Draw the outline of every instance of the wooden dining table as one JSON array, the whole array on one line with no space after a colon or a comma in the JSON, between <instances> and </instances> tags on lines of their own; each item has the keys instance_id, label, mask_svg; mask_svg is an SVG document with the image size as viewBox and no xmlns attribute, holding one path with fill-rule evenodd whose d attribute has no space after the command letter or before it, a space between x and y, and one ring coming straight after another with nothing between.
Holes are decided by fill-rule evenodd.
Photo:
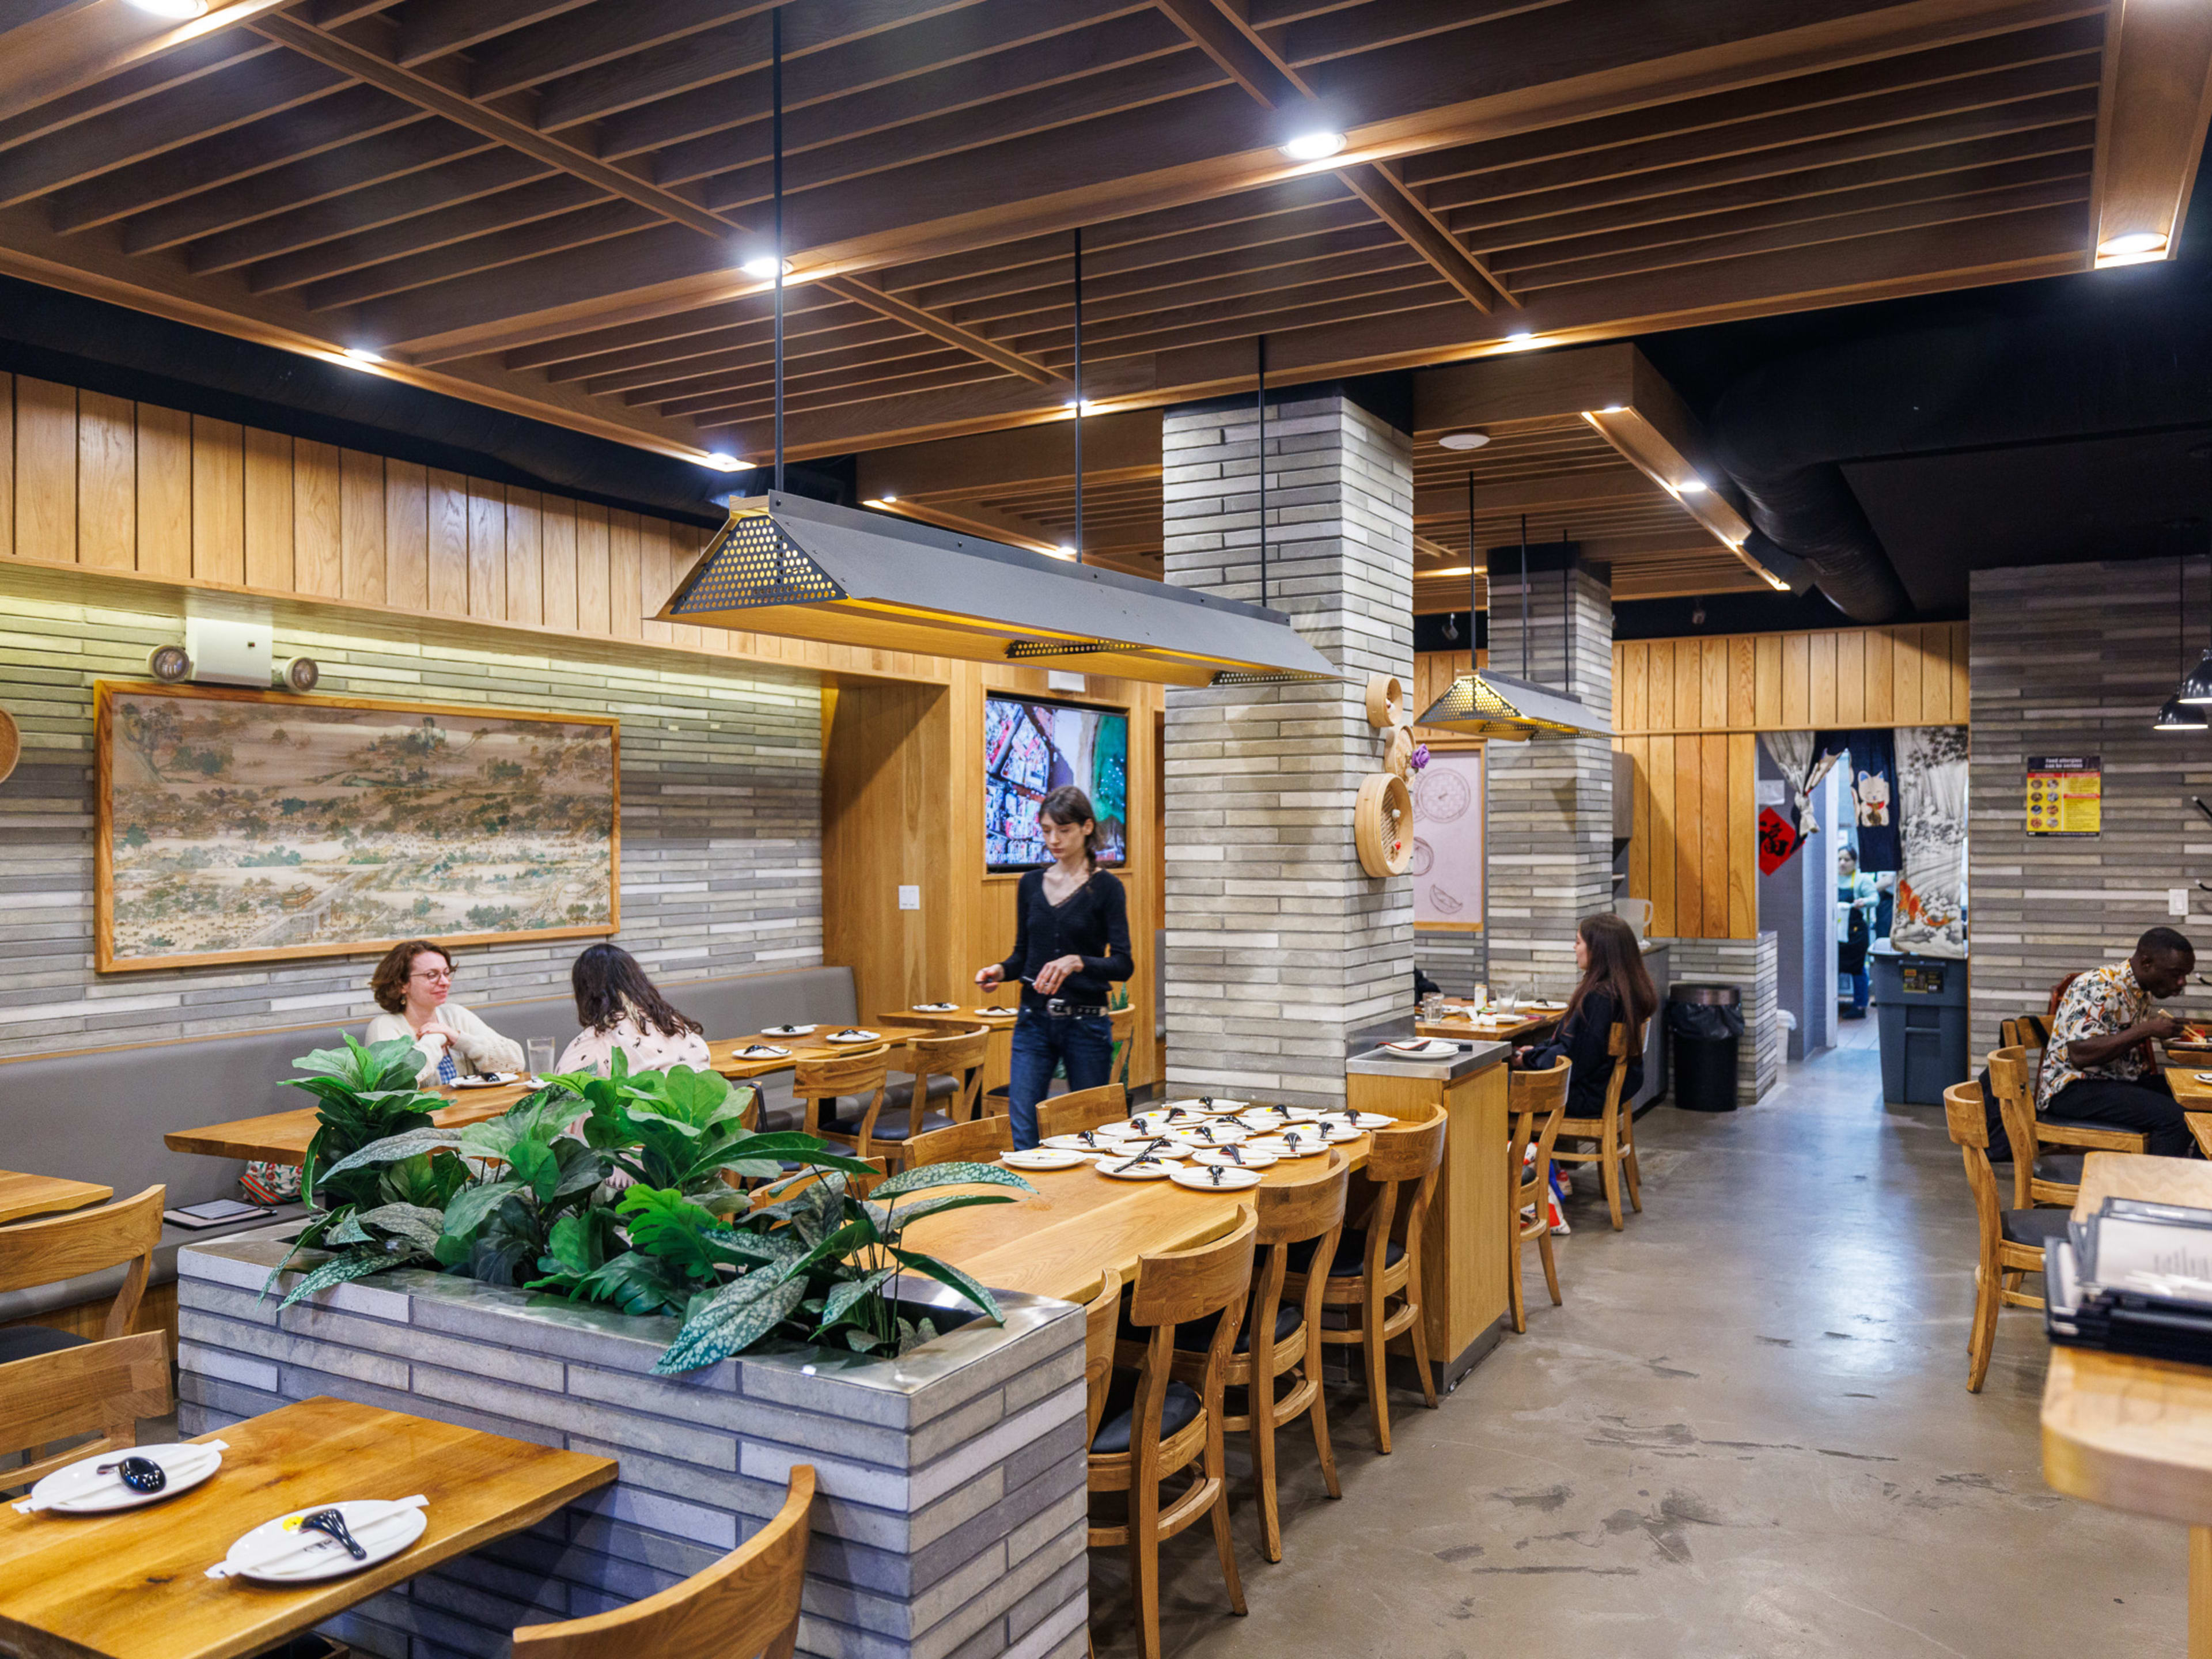
<instances>
[{"instance_id":1,"label":"wooden dining table","mask_svg":"<svg viewBox=\"0 0 2212 1659\"><path fill-rule=\"evenodd\" d=\"M2190 1659L2212 1659L2212 1369L2064 1346L2052 1346L2041 1411L2045 1479L2056 1492L2102 1505L2189 1527L2188 1653ZM2212 1209L2212 1163L2093 1151L2087 1155L2074 1215L2085 1219L2112 1196Z\"/></svg>"},{"instance_id":2,"label":"wooden dining table","mask_svg":"<svg viewBox=\"0 0 2212 1659\"><path fill-rule=\"evenodd\" d=\"M166 1133L163 1138L170 1150L199 1155L301 1165L318 1126L318 1108L312 1106ZM872 1048L878 1044L840 1045L826 1042L827 1033L842 1027L825 1023L805 1038L781 1038L756 1034L708 1042L714 1069L732 1080L749 1080L794 1068L801 1061ZM442 1087L429 1091L452 1103L431 1111L432 1121L440 1127L458 1127L499 1116L536 1088L527 1082L483 1087ZM939 1028L915 1023L878 1022L866 1027L890 1046L940 1033ZM739 1059L736 1051L755 1042L789 1049L786 1055L764 1059Z\"/></svg>"},{"instance_id":3,"label":"wooden dining table","mask_svg":"<svg viewBox=\"0 0 2212 1659\"><path fill-rule=\"evenodd\" d=\"M369 1406L317 1396L198 1437L224 1442L222 1467L202 1485L155 1504L101 1515L21 1514L0 1507L0 1646L28 1659L222 1659L259 1652L440 1563L540 1522L568 1503L616 1480L617 1462ZM246 1530L296 1509L356 1498L396 1498L423 1494L428 1530L393 1557L339 1577L283 1587L205 1575Z\"/></svg>"},{"instance_id":4,"label":"wooden dining table","mask_svg":"<svg viewBox=\"0 0 2212 1659\"><path fill-rule=\"evenodd\" d=\"M2197 1065L2166 1066L2163 1073L2176 1102L2184 1107L2185 1121L2197 1144L2207 1158L2212 1158L2212 1084L2198 1080L2199 1072L2212 1077L2212 1063Z\"/></svg>"},{"instance_id":5,"label":"wooden dining table","mask_svg":"<svg viewBox=\"0 0 2212 1659\"><path fill-rule=\"evenodd\" d=\"M1419 1036L1452 1039L1474 1038L1488 1042L1516 1042L1549 1031L1558 1024L1565 1012L1564 1007L1527 1012L1515 1011L1516 1018L1503 1021L1472 1018L1448 1011L1444 1018L1436 1020L1416 1020L1416 1033Z\"/></svg>"},{"instance_id":6,"label":"wooden dining table","mask_svg":"<svg viewBox=\"0 0 2212 1659\"><path fill-rule=\"evenodd\" d=\"M77 1209L108 1200L113 1194L112 1187L70 1179L0 1170L0 1224Z\"/></svg>"}]
</instances>

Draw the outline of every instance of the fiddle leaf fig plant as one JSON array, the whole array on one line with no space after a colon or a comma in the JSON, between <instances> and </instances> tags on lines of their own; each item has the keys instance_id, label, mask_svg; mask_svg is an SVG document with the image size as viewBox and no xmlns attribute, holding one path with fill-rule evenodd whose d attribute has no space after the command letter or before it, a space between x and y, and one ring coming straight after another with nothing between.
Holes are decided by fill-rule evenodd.
<instances>
[{"instance_id":1,"label":"fiddle leaf fig plant","mask_svg":"<svg viewBox=\"0 0 2212 1659\"><path fill-rule=\"evenodd\" d=\"M401 1267L417 1267L684 1322L655 1370L668 1374L714 1363L778 1333L798 1340L892 1356L938 1334L928 1317L906 1318L897 1297L902 1273L919 1273L948 1286L995 1321L1000 1311L988 1289L953 1266L903 1245L904 1228L927 1215L1012 1198L977 1186L1033 1190L1018 1176L994 1164L927 1165L890 1178L806 1133L747 1129L751 1099L716 1073L681 1067L633 1073L618 1050L606 1078L581 1073L552 1077L501 1116L464 1127L439 1127L428 1114L443 1101L413 1086L419 1059L404 1039L367 1048L349 1039L346 1049L319 1051L297 1062L321 1103L309 1223L268 1283L270 1289L301 1249L332 1253L289 1287L283 1306L328 1287Z\"/></svg>"}]
</instances>

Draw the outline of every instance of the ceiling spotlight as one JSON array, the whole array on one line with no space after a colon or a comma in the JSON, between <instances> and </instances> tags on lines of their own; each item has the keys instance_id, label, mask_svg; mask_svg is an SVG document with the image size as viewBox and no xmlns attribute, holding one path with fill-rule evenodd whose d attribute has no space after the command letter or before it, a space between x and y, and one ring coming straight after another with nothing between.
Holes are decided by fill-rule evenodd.
<instances>
[{"instance_id":1,"label":"ceiling spotlight","mask_svg":"<svg viewBox=\"0 0 2212 1659\"><path fill-rule=\"evenodd\" d=\"M1473 574L1472 567L1466 566L1434 568L1419 573L1425 578L1464 577Z\"/></svg>"},{"instance_id":2,"label":"ceiling spotlight","mask_svg":"<svg viewBox=\"0 0 2212 1659\"><path fill-rule=\"evenodd\" d=\"M762 255L744 261L738 267L743 273L761 281L772 281L778 273L778 262L773 255ZM787 259L781 262L781 272L787 276L793 269L791 262Z\"/></svg>"},{"instance_id":3,"label":"ceiling spotlight","mask_svg":"<svg viewBox=\"0 0 2212 1659\"><path fill-rule=\"evenodd\" d=\"M1072 544L1063 544L1059 545L1055 550L1055 556L1071 560L1076 557L1077 550Z\"/></svg>"},{"instance_id":4,"label":"ceiling spotlight","mask_svg":"<svg viewBox=\"0 0 2212 1659\"><path fill-rule=\"evenodd\" d=\"M1280 152L1291 160L1300 161L1319 161L1334 155L1345 149L1348 141L1345 134L1334 131L1316 131L1296 136L1280 146Z\"/></svg>"},{"instance_id":5,"label":"ceiling spotlight","mask_svg":"<svg viewBox=\"0 0 2212 1659\"><path fill-rule=\"evenodd\" d=\"M343 354L345 358L356 364L380 364L384 360L379 353L364 347L352 346L344 348Z\"/></svg>"},{"instance_id":6,"label":"ceiling spotlight","mask_svg":"<svg viewBox=\"0 0 2212 1659\"><path fill-rule=\"evenodd\" d=\"M1515 349L1526 349L1537 343L1537 335L1532 331L1518 331L1507 335L1503 343L1504 348Z\"/></svg>"},{"instance_id":7,"label":"ceiling spotlight","mask_svg":"<svg viewBox=\"0 0 2212 1659\"><path fill-rule=\"evenodd\" d=\"M711 452L703 458L702 465L719 471L728 472L747 469L755 465L726 452Z\"/></svg>"},{"instance_id":8,"label":"ceiling spotlight","mask_svg":"<svg viewBox=\"0 0 2212 1659\"><path fill-rule=\"evenodd\" d=\"M1439 445L1445 449L1455 451L1471 451L1486 446L1491 441L1489 434L1477 428L1444 434L1438 440Z\"/></svg>"},{"instance_id":9,"label":"ceiling spotlight","mask_svg":"<svg viewBox=\"0 0 2212 1659\"><path fill-rule=\"evenodd\" d=\"M1598 412L1602 414L1612 415L1626 412L1626 405L1616 403L1606 406Z\"/></svg>"},{"instance_id":10,"label":"ceiling spotlight","mask_svg":"<svg viewBox=\"0 0 2212 1659\"><path fill-rule=\"evenodd\" d=\"M1686 495L1705 493L1709 487L1703 479L1693 477L1680 483L1677 488L1680 494Z\"/></svg>"},{"instance_id":11,"label":"ceiling spotlight","mask_svg":"<svg viewBox=\"0 0 2212 1659\"><path fill-rule=\"evenodd\" d=\"M2133 255L2163 251L2167 244L2167 236L2162 233L2147 231L2128 234L2110 239L2100 244L2097 251L2100 257Z\"/></svg>"},{"instance_id":12,"label":"ceiling spotlight","mask_svg":"<svg viewBox=\"0 0 2212 1659\"><path fill-rule=\"evenodd\" d=\"M899 500L896 494L887 492L878 498L883 504L887 505L894 504Z\"/></svg>"},{"instance_id":13,"label":"ceiling spotlight","mask_svg":"<svg viewBox=\"0 0 2212 1659\"><path fill-rule=\"evenodd\" d=\"M208 0L128 0L133 8L149 15L168 21L185 21L194 20L204 15L210 9Z\"/></svg>"}]
</instances>

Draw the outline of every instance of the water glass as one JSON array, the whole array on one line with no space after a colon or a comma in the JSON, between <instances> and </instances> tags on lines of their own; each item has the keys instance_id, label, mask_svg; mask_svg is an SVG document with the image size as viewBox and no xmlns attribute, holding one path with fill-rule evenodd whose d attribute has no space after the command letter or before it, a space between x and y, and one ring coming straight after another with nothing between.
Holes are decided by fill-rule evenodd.
<instances>
[{"instance_id":1,"label":"water glass","mask_svg":"<svg viewBox=\"0 0 2212 1659\"><path fill-rule=\"evenodd\" d=\"M550 1038L529 1038L526 1043L528 1066L533 1076L543 1077L552 1073L555 1062L555 1045Z\"/></svg>"}]
</instances>

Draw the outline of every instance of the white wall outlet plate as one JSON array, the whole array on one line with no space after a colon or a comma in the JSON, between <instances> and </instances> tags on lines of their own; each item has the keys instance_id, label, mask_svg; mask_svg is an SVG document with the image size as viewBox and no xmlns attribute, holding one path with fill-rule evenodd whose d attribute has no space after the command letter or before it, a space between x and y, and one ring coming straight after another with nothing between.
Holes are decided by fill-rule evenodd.
<instances>
[{"instance_id":1,"label":"white wall outlet plate","mask_svg":"<svg viewBox=\"0 0 2212 1659\"><path fill-rule=\"evenodd\" d=\"M1083 673L1058 670L1048 670L1048 688L1053 690L1082 694L1087 691L1087 678Z\"/></svg>"},{"instance_id":2,"label":"white wall outlet plate","mask_svg":"<svg viewBox=\"0 0 2212 1659\"><path fill-rule=\"evenodd\" d=\"M921 908L920 888L918 884L902 884L898 887L898 908L902 910L917 911Z\"/></svg>"},{"instance_id":3,"label":"white wall outlet plate","mask_svg":"<svg viewBox=\"0 0 2212 1659\"><path fill-rule=\"evenodd\" d=\"M268 623L241 623L194 616L186 619L186 648L192 665L191 678L196 682L250 686L266 690L271 684L271 629Z\"/></svg>"},{"instance_id":4,"label":"white wall outlet plate","mask_svg":"<svg viewBox=\"0 0 2212 1659\"><path fill-rule=\"evenodd\" d=\"M2185 888L2172 888L2167 892L2168 912L2170 916L2185 918L2190 913L2190 890Z\"/></svg>"}]
</instances>

